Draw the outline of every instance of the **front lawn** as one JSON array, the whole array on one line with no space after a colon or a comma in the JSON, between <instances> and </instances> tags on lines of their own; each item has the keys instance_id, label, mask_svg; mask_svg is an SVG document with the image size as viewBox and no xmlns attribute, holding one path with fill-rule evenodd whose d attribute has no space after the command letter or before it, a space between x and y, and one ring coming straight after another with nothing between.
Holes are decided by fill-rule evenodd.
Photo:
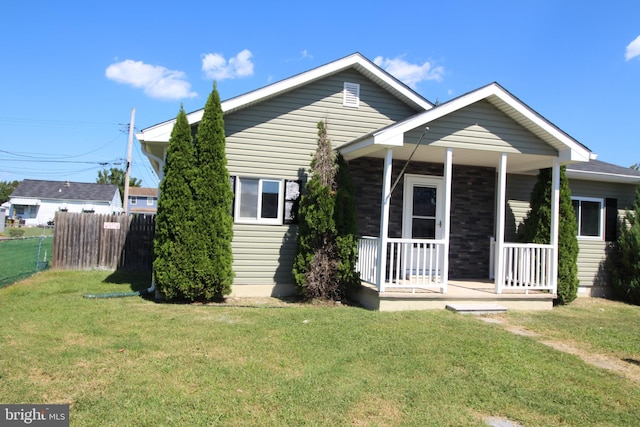
<instances>
[{"instance_id":1,"label":"front lawn","mask_svg":"<svg viewBox=\"0 0 640 427\"><path fill-rule=\"evenodd\" d=\"M71 425L155 426L198 425L421 425L483 426L487 417L502 417L527 426L638 425L640 418L640 384L586 364L576 357L549 348L530 337L514 335L501 326L445 311L382 313L351 307L305 306L294 304L247 304L243 306L158 304L141 298L85 299L82 295L128 291L142 284L118 280L105 283L110 273L48 271L0 290L0 403L71 403ZM621 310L638 325L639 308L612 303L604 312ZM540 314L542 321L556 322L559 310ZM625 356L640 359L637 347L631 346ZM615 336L617 326L599 320Z\"/></svg>"},{"instance_id":2,"label":"front lawn","mask_svg":"<svg viewBox=\"0 0 640 427\"><path fill-rule=\"evenodd\" d=\"M525 327L547 338L573 343L590 351L613 356L620 359L636 360L640 365L640 307L619 302L598 298L579 298L569 305L556 307L550 312L509 312L508 317L509 321Z\"/></svg>"}]
</instances>

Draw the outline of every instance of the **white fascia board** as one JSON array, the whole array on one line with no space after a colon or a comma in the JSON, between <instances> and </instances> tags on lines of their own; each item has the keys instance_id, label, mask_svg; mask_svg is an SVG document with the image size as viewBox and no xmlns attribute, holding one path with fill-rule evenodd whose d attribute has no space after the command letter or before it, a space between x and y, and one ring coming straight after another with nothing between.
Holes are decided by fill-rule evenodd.
<instances>
[{"instance_id":1,"label":"white fascia board","mask_svg":"<svg viewBox=\"0 0 640 427\"><path fill-rule=\"evenodd\" d=\"M535 125L550 135L571 150L571 160L588 161L590 157L590 151L529 107L504 89L495 83L484 88L490 89L491 95L496 96L515 110L521 114Z\"/></svg>"},{"instance_id":2,"label":"white fascia board","mask_svg":"<svg viewBox=\"0 0 640 427\"><path fill-rule=\"evenodd\" d=\"M576 150L568 148L564 150L560 151L558 157L561 163L568 162L574 163L577 162L588 162L591 157L589 151L582 147L578 146Z\"/></svg>"},{"instance_id":3,"label":"white fascia board","mask_svg":"<svg viewBox=\"0 0 640 427\"><path fill-rule=\"evenodd\" d=\"M368 137L366 138L355 141L349 142L337 147L337 151L344 156L346 156L350 154L367 148L374 145L374 137Z\"/></svg>"},{"instance_id":4,"label":"white fascia board","mask_svg":"<svg viewBox=\"0 0 640 427\"><path fill-rule=\"evenodd\" d=\"M356 53L316 68L299 74L270 85L225 101L221 104L223 112L231 112L241 108L246 105L253 103L296 88L357 65L374 75L379 79L390 86L400 94L426 110L433 108L433 105L375 65L359 54Z\"/></svg>"},{"instance_id":5,"label":"white fascia board","mask_svg":"<svg viewBox=\"0 0 640 427\"><path fill-rule=\"evenodd\" d=\"M568 178L570 178L591 181L606 182L621 183L636 184L640 183L640 177L632 175L615 174L599 172L572 170L567 167L566 174Z\"/></svg>"},{"instance_id":6,"label":"white fascia board","mask_svg":"<svg viewBox=\"0 0 640 427\"><path fill-rule=\"evenodd\" d=\"M439 106L414 117L383 130L374 135L382 143L388 138L395 138L398 134L402 134L477 102L495 96L519 113L536 126L540 128L569 149L562 151L561 160L568 161L588 161L591 156L590 151L581 145L512 95L496 83L492 83Z\"/></svg>"},{"instance_id":7,"label":"white fascia board","mask_svg":"<svg viewBox=\"0 0 640 427\"><path fill-rule=\"evenodd\" d=\"M374 136L379 139L379 143L383 143L388 139L395 139L398 135L402 135L405 133L451 113L471 104L487 97L485 92L486 87L467 94L425 112L392 126L378 132Z\"/></svg>"},{"instance_id":8,"label":"white fascia board","mask_svg":"<svg viewBox=\"0 0 640 427\"><path fill-rule=\"evenodd\" d=\"M375 152L383 148L390 148L403 146L404 142L404 138L402 134L397 137L386 139L383 144L373 136L371 136L355 141L349 142L337 147L337 151L342 154L345 158L349 159L354 157L358 157Z\"/></svg>"},{"instance_id":9,"label":"white fascia board","mask_svg":"<svg viewBox=\"0 0 640 427\"><path fill-rule=\"evenodd\" d=\"M356 53L343 58L250 92L221 102L221 108L224 114L243 108L243 107L291 90L354 66L358 66L370 73L416 105L425 110L432 109L433 105L361 55ZM168 142L175 120L175 119L155 125L136 134L137 140L142 141ZM187 114L189 124L199 122L205 109L201 109Z\"/></svg>"}]
</instances>

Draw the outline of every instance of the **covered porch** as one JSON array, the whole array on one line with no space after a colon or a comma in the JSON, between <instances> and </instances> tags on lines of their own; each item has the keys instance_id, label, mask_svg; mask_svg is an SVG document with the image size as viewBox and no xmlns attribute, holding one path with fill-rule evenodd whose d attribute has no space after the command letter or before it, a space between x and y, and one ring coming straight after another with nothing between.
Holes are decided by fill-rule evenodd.
<instances>
[{"instance_id":1,"label":"covered porch","mask_svg":"<svg viewBox=\"0 0 640 427\"><path fill-rule=\"evenodd\" d=\"M373 191L379 193L377 233L360 236L357 267L365 287L359 298L363 305L380 310L444 308L448 301L500 301L514 309L550 309L557 290L557 277L560 164L589 160L589 151L531 110L497 84L492 84L413 117L338 148L346 159L359 165L364 157L381 164L380 170L370 172L382 175L377 182L369 175L357 193ZM550 244L513 243L514 229L507 230L507 179L509 174L534 174L541 168L552 168ZM461 231L479 215L484 222L483 234ZM474 182L473 173L461 174L463 168L483 171L484 179ZM482 193L484 209L476 209L473 192ZM470 247L483 249L470 261L464 255ZM470 269L465 263L476 265Z\"/></svg>"}]
</instances>

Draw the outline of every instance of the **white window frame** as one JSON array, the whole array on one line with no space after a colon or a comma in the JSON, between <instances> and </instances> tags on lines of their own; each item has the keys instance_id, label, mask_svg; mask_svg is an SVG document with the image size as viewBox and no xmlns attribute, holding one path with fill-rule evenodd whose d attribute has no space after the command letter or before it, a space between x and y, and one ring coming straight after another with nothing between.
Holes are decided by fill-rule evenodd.
<instances>
[{"instance_id":1,"label":"white window frame","mask_svg":"<svg viewBox=\"0 0 640 427\"><path fill-rule=\"evenodd\" d=\"M131 196L130 199L130 205L137 205L137 197L135 196Z\"/></svg>"},{"instance_id":2,"label":"white window frame","mask_svg":"<svg viewBox=\"0 0 640 427\"><path fill-rule=\"evenodd\" d=\"M580 240L604 240L605 218L605 200L601 198L585 197L572 197L572 201L578 201L581 208L581 202L595 202L599 203L600 207L599 212L599 228L597 236L586 236L581 235L582 212L577 212L577 217L578 221L577 228L577 238Z\"/></svg>"},{"instance_id":3,"label":"white window frame","mask_svg":"<svg viewBox=\"0 0 640 427\"><path fill-rule=\"evenodd\" d=\"M154 199L151 197L147 197L147 201L146 205L149 206L153 206L154 204Z\"/></svg>"},{"instance_id":4,"label":"white window frame","mask_svg":"<svg viewBox=\"0 0 640 427\"><path fill-rule=\"evenodd\" d=\"M236 181L234 215L234 222L242 224L254 224L277 225L282 225L283 221L284 197L284 179L251 177L245 176L237 176ZM258 180L257 217L241 217L242 181L243 179ZM263 186L264 182L273 182L278 184L278 197L277 218L261 218L262 204L262 200Z\"/></svg>"}]
</instances>

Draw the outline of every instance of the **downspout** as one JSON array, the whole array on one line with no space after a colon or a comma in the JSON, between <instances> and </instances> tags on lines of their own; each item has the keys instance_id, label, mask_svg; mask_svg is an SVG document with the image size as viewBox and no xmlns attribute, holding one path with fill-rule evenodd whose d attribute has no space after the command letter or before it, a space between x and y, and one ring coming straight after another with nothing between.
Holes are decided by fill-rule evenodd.
<instances>
[{"instance_id":1,"label":"downspout","mask_svg":"<svg viewBox=\"0 0 640 427\"><path fill-rule=\"evenodd\" d=\"M164 177L163 175L164 161L165 160L151 153L147 150L145 145L141 144L141 148L143 153L149 158L157 162L158 164L158 177L161 181ZM146 294L156 293L155 279L152 273L152 282L150 287L145 290ZM155 295L155 299L160 299L161 295ZM158 188L158 201L160 198L160 191ZM166 148L164 152L166 158Z\"/></svg>"}]
</instances>

